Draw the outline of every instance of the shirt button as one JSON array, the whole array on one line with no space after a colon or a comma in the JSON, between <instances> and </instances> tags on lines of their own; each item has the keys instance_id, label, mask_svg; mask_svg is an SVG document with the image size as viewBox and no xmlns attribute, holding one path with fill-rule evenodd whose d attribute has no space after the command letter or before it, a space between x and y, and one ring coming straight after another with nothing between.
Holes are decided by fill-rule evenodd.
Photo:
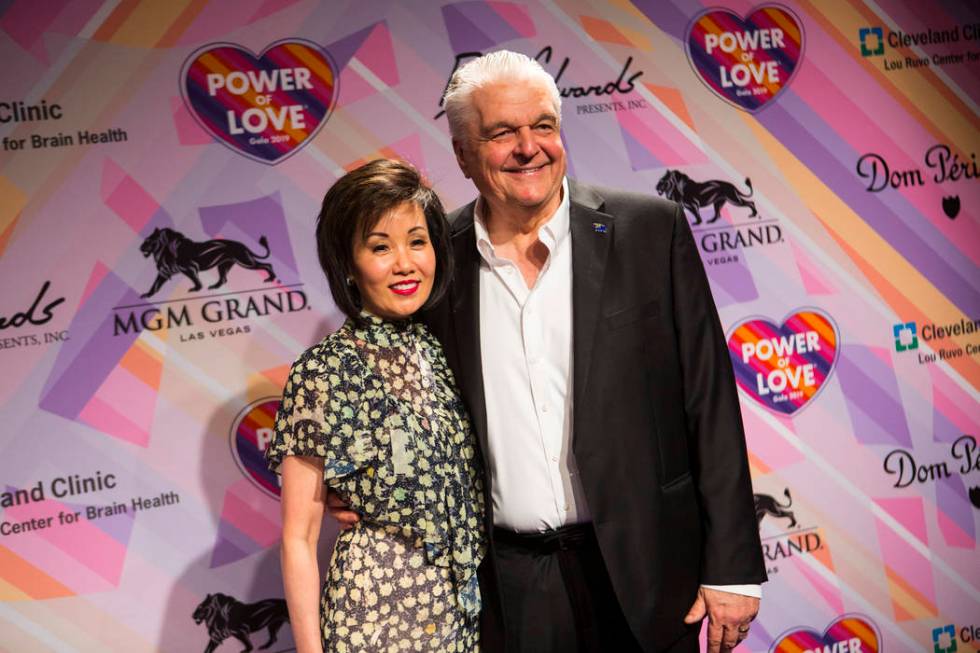
<instances>
[{"instance_id":1,"label":"shirt button","mask_svg":"<svg viewBox=\"0 0 980 653\"><path fill-rule=\"evenodd\" d=\"M566 504L564 507L564 509L566 512L569 511L569 505Z\"/></svg>"},{"instance_id":2,"label":"shirt button","mask_svg":"<svg viewBox=\"0 0 980 653\"><path fill-rule=\"evenodd\" d=\"M547 413L548 411L548 407L545 405L541 408L542 412Z\"/></svg>"},{"instance_id":3,"label":"shirt button","mask_svg":"<svg viewBox=\"0 0 980 653\"><path fill-rule=\"evenodd\" d=\"M558 457L557 456L553 456L552 459L553 462L557 462L558 461Z\"/></svg>"}]
</instances>

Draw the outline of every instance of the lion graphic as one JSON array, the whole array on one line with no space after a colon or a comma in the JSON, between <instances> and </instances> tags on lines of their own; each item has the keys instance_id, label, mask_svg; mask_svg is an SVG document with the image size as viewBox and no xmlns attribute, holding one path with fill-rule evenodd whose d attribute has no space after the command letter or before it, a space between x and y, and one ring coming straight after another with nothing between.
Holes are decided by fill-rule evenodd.
<instances>
[{"instance_id":1,"label":"lion graphic","mask_svg":"<svg viewBox=\"0 0 980 653\"><path fill-rule=\"evenodd\" d=\"M712 180L698 183L678 170L668 170L659 181L656 187L657 193L672 201L679 203L694 216L694 226L702 223L700 212L703 207L714 206L714 216L706 222L710 224L718 220L722 206L727 202L733 205L751 209L751 218L758 215L755 205L749 198L754 192L750 179L746 178L745 183L749 190L748 193L742 193L731 183L718 180Z\"/></svg>"},{"instance_id":2,"label":"lion graphic","mask_svg":"<svg viewBox=\"0 0 980 653\"><path fill-rule=\"evenodd\" d=\"M204 653L212 653L229 637L235 637L247 647L241 653L247 653L253 649L249 634L268 627L269 639L260 649L268 649L277 639L277 634L283 624L289 621L286 603L281 599L267 599L251 604L243 603L228 595L217 593L209 595L198 605L193 614L194 623L206 623L210 639Z\"/></svg>"},{"instance_id":3,"label":"lion graphic","mask_svg":"<svg viewBox=\"0 0 980 653\"><path fill-rule=\"evenodd\" d=\"M265 250L265 254L260 256L251 251L248 247L237 241L219 239L197 242L172 229L158 228L142 242L140 249L145 257L153 256L158 270L158 274L150 289L140 297L147 298L153 295L176 273L182 273L194 283L191 292L200 290L202 286L197 272L217 267L219 278L208 289L217 289L226 283L229 270L236 264L247 269L259 269L267 272L266 283L277 279L271 264L260 261L270 255L267 239L263 235L258 242Z\"/></svg>"},{"instance_id":4,"label":"lion graphic","mask_svg":"<svg viewBox=\"0 0 980 653\"><path fill-rule=\"evenodd\" d=\"M792 500L790 492L787 487L784 492L787 502L784 504L779 503L774 496L763 494L754 494L755 512L759 527L766 514L775 518L785 518L790 520L789 528L796 527L797 523L793 511L789 510L792 505Z\"/></svg>"}]
</instances>

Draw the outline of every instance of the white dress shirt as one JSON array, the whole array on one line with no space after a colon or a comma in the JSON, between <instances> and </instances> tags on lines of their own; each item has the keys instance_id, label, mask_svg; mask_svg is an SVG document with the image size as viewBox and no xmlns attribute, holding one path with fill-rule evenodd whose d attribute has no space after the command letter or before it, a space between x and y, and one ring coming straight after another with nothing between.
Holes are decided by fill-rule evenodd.
<instances>
[{"instance_id":1,"label":"white dress shirt","mask_svg":"<svg viewBox=\"0 0 980 653\"><path fill-rule=\"evenodd\" d=\"M492 489L494 525L518 532L540 532L591 520L571 446L572 424L572 252L568 179L562 185L562 200L554 215L539 228L538 239L548 249L548 256L533 286L529 289L516 263L496 254L482 215L482 199L477 202L474 214L476 243L481 259L479 275L481 354L488 428L488 461L493 480ZM760 585L704 586L760 598Z\"/></svg>"},{"instance_id":2,"label":"white dress shirt","mask_svg":"<svg viewBox=\"0 0 980 653\"><path fill-rule=\"evenodd\" d=\"M518 532L539 532L590 520L571 447L572 395L572 285L572 260L567 182L563 183L563 198L555 214L539 228L538 237L549 253L533 287L529 288L515 262L495 255L478 203L475 214L476 244L482 260L479 274L481 351L488 424L489 463L493 477L494 524Z\"/></svg>"}]
</instances>

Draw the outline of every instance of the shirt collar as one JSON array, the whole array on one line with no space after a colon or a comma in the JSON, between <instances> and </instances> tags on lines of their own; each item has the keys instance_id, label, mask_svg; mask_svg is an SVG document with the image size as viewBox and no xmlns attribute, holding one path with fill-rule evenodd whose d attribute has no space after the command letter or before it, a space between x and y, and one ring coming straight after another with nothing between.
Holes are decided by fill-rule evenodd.
<instances>
[{"instance_id":1,"label":"shirt collar","mask_svg":"<svg viewBox=\"0 0 980 653\"><path fill-rule=\"evenodd\" d=\"M569 189L567 177L562 180L562 199L556 211L539 229L539 239L548 249L553 254L570 233L570 208ZM477 200L474 210L474 224L477 248L481 256L487 263L491 263L495 258L493 245L490 240L483 216L484 201L482 196Z\"/></svg>"}]
</instances>

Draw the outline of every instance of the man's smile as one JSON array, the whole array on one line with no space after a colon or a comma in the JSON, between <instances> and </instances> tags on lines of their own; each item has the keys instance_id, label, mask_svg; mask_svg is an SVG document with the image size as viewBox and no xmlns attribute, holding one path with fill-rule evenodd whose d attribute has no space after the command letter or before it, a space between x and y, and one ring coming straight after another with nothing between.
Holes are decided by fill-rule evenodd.
<instances>
[{"instance_id":1,"label":"man's smile","mask_svg":"<svg viewBox=\"0 0 980 653\"><path fill-rule=\"evenodd\" d=\"M524 175L529 175L534 174L539 172L543 169L550 164L546 163L534 167L516 168L505 168L504 172L511 174Z\"/></svg>"}]
</instances>

